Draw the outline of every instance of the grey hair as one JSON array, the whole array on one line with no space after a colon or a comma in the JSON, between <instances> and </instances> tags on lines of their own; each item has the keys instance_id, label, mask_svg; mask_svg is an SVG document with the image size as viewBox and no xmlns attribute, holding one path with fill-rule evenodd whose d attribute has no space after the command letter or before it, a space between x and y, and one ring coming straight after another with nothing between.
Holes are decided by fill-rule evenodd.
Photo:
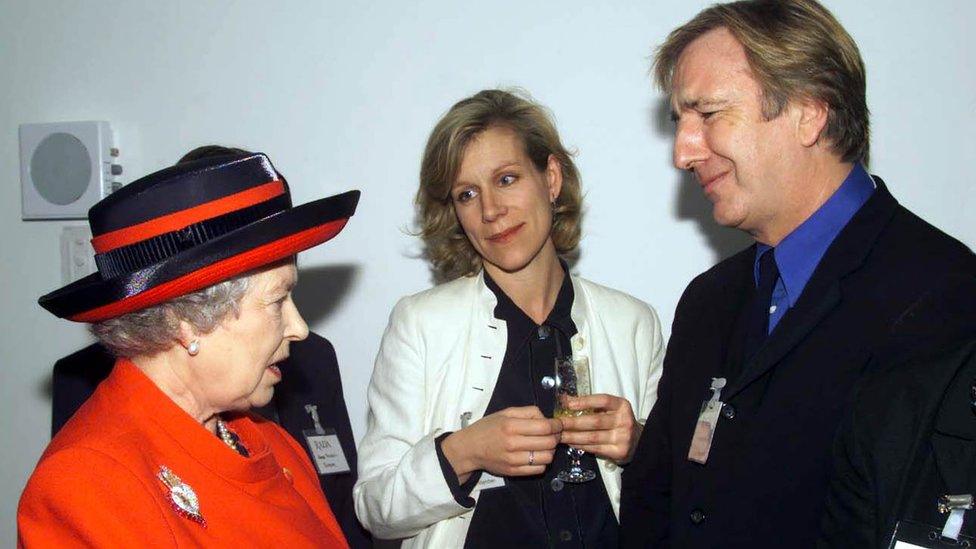
<instances>
[{"instance_id":1,"label":"grey hair","mask_svg":"<svg viewBox=\"0 0 976 549\"><path fill-rule=\"evenodd\" d=\"M250 273L248 273L150 307L91 325L91 330L98 340L116 356L126 357L152 355L170 348L180 336L180 320L189 323L197 334L211 333L230 313L236 316L240 313L239 305L249 286Z\"/></svg>"}]
</instances>

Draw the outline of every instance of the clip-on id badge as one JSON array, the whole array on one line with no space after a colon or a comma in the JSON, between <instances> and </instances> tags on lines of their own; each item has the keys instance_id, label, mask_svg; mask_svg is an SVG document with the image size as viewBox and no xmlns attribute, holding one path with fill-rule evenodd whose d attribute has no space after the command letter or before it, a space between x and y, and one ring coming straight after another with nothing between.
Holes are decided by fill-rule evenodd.
<instances>
[{"instance_id":1,"label":"clip-on id badge","mask_svg":"<svg viewBox=\"0 0 976 549\"><path fill-rule=\"evenodd\" d=\"M901 520L897 524L888 547L890 549L941 549L965 547L976 547L976 538L960 534L956 540L941 536L941 528L909 520Z\"/></svg>"},{"instance_id":2,"label":"clip-on id badge","mask_svg":"<svg viewBox=\"0 0 976 549\"><path fill-rule=\"evenodd\" d=\"M320 475L338 474L351 471L335 430L331 429L324 429L319 420L316 405L307 404L304 409L311 416L314 428L303 430L303 434L307 445L314 459L313 460Z\"/></svg>"},{"instance_id":3,"label":"clip-on id badge","mask_svg":"<svg viewBox=\"0 0 976 549\"><path fill-rule=\"evenodd\" d=\"M726 378L712 378L710 389L712 393L711 398L703 403L701 410L699 414L687 457L688 460L701 464L706 464L712 441L723 404L720 399L722 390L726 385Z\"/></svg>"},{"instance_id":4,"label":"clip-on id badge","mask_svg":"<svg viewBox=\"0 0 976 549\"><path fill-rule=\"evenodd\" d=\"M474 488L472 489L471 494L482 491L503 487L506 485L505 478L493 475L487 471L481 471L481 475ZM472 416L472 412L468 411L460 414L461 428L463 429L468 427Z\"/></svg>"},{"instance_id":5,"label":"clip-on id badge","mask_svg":"<svg viewBox=\"0 0 976 549\"><path fill-rule=\"evenodd\" d=\"M953 547L976 547L976 538L961 534L966 511L973 509L973 498L971 494L962 495L946 495L941 497L938 502L938 509L940 513L949 515L942 529L910 520L902 520L897 523L888 547L892 549L929 549Z\"/></svg>"}]
</instances>

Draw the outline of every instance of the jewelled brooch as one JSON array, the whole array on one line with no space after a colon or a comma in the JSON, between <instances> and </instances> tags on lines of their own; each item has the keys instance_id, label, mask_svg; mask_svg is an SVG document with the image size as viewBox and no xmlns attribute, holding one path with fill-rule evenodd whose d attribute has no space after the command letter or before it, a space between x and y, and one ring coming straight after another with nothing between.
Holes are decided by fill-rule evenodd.
<instances>
[{"instance_id":1,"label":"jewelled brooch","mask_svg":"<svg viewBox=\"0 0 976 549\"><path fill-rule=\"evenodd\" d=\"M199 500L194 490L184 482L166 466L161 466L157 476L162 483L169 489L169 499L173 507L177 513L206 527L206 522L201 513L200 513Z\"/></svg>"}]
</instances>

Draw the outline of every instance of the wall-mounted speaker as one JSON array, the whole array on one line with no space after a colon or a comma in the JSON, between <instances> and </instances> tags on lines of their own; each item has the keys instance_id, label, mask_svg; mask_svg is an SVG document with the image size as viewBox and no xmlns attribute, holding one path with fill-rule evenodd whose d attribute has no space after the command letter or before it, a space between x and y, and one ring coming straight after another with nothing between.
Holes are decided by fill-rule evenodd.
<instances>
[{"instance_id":1,"label":"wall-mounted speaker","mask_svg":"<svg viewBox=\"0 0 976 549\"><path fill-rule=\"evenodd\" d=\"M91 206L121 186L114 177L121 174L121 166L114 161L118 153L109 123L102 121L24 124L19 127L22 194L22 219L85 219Z\"/></svg>"}]
</instances>

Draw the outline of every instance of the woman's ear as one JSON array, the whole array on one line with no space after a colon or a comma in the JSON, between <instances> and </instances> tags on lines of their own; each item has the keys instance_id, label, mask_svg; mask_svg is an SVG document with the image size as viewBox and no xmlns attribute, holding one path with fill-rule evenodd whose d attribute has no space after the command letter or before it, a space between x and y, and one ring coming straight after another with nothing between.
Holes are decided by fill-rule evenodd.
<instances>
[{"instance_id":1,"label":"woman's ear","mask_svg":"<svg viewBox=\"0 0 976 549\"><path fill-rule=\"evenodd\" d=\"M196 345L195 349L198 353L199 347L199 336L190 324L184 320L180 320L179 323L179 328L178 343L192 355L196 355L196 352L190 352L192 346Z\"/></svg>"},{"instance_id":2,"label":"woman's ear","mask_svg":"<svg viewBox=\"0 0 976 549\"><path fill-rule=\"evenodd\" d=\"M562 167L558 159L552 153L548 157L546 169L545 173L549 192L549 199L550 203L554 203L560 194L563 180Z\"/></svg>"}]
</instances>

